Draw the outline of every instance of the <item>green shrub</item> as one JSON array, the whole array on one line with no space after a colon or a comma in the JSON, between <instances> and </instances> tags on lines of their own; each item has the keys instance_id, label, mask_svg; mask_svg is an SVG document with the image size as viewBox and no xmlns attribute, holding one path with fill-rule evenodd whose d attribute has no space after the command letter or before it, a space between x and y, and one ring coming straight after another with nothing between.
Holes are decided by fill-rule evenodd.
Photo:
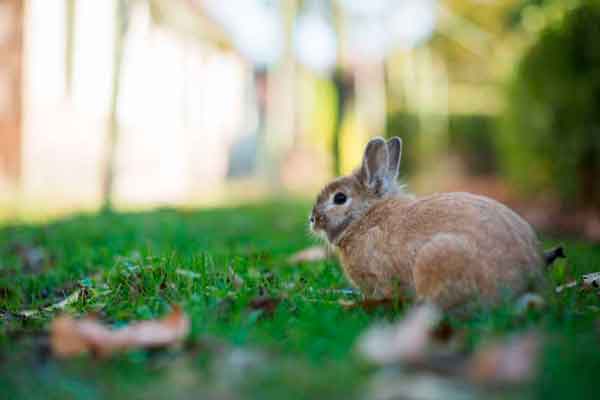
<instances>
[{"instance_id":1,"label":"green shrub","mask_svg":"<svg viewBox=\"0 0 600 400\"><path fill-rule=\"evenodd\" d=\"M448 122L448 151L459 156L464 164L467 172L472 175L492 175L497 172L497 147L495 139L498 122L496 117L485 115L474 114L472 115L450 115ZM412 175L418 167L419 147L418 134L420 130L418 117L414 114L402 112L398 112L388 115L386 137L397 136L402 137L406 151L402 153L402 175Z\"/></svg>"},{"instance_id":2,"label":"green shrub","mask_svg":"<svg viewBox=\"0 0 600 400\"><path fill-rule=\"evenodd\" d=\"M588 0L565 16L562 21L543 30L537 41L524 56L517 68L515 78L510 87L508 108L501 139L503 167L508 176L522 187L532 190L552 189L560 195L565 205L600 207L600 1Z\"/></svg>"},{"instance_id":3,"label":"green shrub","mask_svg":"<svg viewBox=\"0 0 600 400\"><path fill-rule=\"evenodd\" d=\"M418 118L415 114L403 112L388 113L386 127L386 137L399 136L403 139L403 150L401 164L401 175L405 176L414 174L418 159L418 152L416 149L418 142L419 123Z\"/></svg>"},{"instance_id":4,"label":"green shrub","mask_svg":"<svg viewBox=\"0 0 600 400\"><path fill-rule=\"evenodd\" d=\"M498 122L496 117L487 115L452 115L449 120L449 127L448 131L450 151L459 155L464 163L469 174L478 176L483 175L494 175L497 171L497 161L498 157L496 143L497 128Z\"/></svg>"}]
</instances>

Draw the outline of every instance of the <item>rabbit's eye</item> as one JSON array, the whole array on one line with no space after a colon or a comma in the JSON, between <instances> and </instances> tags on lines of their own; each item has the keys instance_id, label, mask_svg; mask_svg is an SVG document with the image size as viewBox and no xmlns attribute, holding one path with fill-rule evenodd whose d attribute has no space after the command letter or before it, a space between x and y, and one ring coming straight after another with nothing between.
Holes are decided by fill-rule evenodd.
<instances>
[{"instance_id":1,"label":"rabbit's eye","mask_svg":"<svg viewBox=\"0 0 600 400\"><path fill-rule=\"evenodd\" d=\"M339 192L335 194L333 200L334 204L339 205L343 204L347 201L347 197L344 193L340 192Z\"/></svg>"}]
</instances>

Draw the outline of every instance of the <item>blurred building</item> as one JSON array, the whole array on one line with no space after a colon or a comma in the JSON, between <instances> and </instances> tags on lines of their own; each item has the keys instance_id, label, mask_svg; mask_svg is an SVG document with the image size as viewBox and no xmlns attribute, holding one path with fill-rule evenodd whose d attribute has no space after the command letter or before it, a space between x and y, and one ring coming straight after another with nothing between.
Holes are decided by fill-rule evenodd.
<instances>
[{"instance_id":1,"label":"blurred building","mask_svg":"<svg viewBox=\"0 0 600 400\"><path fill-rule=\"evenodd\" d=\"M0 193L11 189L18 180L21 173L21 167L20 150L22 138L21 131L22 94L23 34L23 1L5 1L0 4L0 60L3 60L0 64Z\"/></svg>"},{"instance_id":2,"label":"blurred building","mask_svg":"<svg viewBox=\"0 0 600 400\"><path fill-rule=\"evenodd\" d=\"M228 148L242 129L245 75L249 72L243 61L232 52L223 52L176 34L153 23L148 5L142 4L130 9L122 70L118 115L120 130L116 151L114 195L118 201L130 203L187 201L193 194L215 190L225 177L228 161ZM72 57L66 52L68 21L67 2L60 0L29 0L25 12L24 35L25 39L23 79L24 115L21 188L24 198L75 204L98 203L101 195L101 182L106 153L107 130L109 125L115 41L117 1L78 1L72 23Z\"/></svg>"}]
</instances>

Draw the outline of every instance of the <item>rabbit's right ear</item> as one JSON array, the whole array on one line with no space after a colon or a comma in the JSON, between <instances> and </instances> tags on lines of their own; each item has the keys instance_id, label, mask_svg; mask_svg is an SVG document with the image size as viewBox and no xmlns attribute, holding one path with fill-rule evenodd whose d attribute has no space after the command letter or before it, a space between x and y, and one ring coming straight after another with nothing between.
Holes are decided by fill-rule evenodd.
<instances>
[{"instance_id":1,"label":"rabbit's right ear","mask_svg":"<svg viewBox=\"0 0 600 400\"><path fill-rule=\"evenodd\" d=\"M358 175L359 179L364 186L368 188L374 188L378 189L383 187L389 171L389 158L388 151L385 140L381 138L375 138L368 143L365 151L361 168Z\"/></svg>"}]
</instances>

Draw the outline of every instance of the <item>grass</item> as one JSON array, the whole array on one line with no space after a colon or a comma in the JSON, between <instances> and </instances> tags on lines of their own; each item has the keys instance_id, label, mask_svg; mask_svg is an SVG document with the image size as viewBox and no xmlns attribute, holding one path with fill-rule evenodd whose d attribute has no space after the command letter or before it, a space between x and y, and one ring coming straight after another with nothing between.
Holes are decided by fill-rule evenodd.
<instances>
[{"instance_id":1,"label":"grass","mask_svg":"<svg viewBox=\"0 0 600 400\"><path fill-rule=\"evenodd\" d=\"M372 378L378 371L361 360L354 351L356 338L373 322L402 317L404 309L366 311L361 308L346 310L338 300L351 300L354 295L335 290L349 287L335 260L292 266L285 261L292 253L315 243L306 232L307 204L286 202L238 208L181 211L167 209L143 213L81 215L47 224L6 226L0 229L0 386L6 398L82 399L119 398L195 398L228 399L364 398ZM597 373L600 369L599 298L596 292L569 291L548 296L546 309L518 315L510 304L475 313L466 320L449 319L453 328L464 332L468 349L492 337L534 329L544 332L545 342L540 376L534 383L510 395L521 398L591 398L596 391ZM32 318L18 317L17 311L35 309L60 301L79 287L85 295L65 310L74 314L96 313L103 321L117 326L130 321L158 317L169 311L170 304L180 303L192 318L192 333L182 348L157 351L133 351L104 361L85 356L71 360L56 360L48 353L47 328L53 313L42 313ZM600 268L600 247L568 240L568 274L559 268L549 273L556 283ZM280 300L274 311L252 305L258 295ZM36 262L28 262L23 251L42 251ZM231 270L244 281L241 286L232 279ZM183 269L194 272L193 278L176 272Z\"/></svg>"}]
</instances>

